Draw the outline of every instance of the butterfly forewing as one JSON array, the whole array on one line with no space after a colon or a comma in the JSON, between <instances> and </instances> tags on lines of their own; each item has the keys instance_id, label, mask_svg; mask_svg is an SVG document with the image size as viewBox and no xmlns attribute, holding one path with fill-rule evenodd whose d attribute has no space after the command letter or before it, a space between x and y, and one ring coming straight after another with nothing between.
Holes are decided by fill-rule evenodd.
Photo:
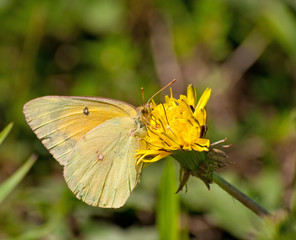
<instances>
[{"instance_id":1,"label":"butterfly forewing","mask_svg":"<svg viewBox=\"0 0 296 240\"><path fill-rule=\"evenodd\" d=\"M27 103L24 107L24 113L29 124L38 137L55 158L62 165L64 166L71 152L76 144L87 132L108 120L117 117L135 116L137 114L134 107L123 102L110 99L89 97L74 97L48 96L35 99Z\"/></svg>"}]
</instances>

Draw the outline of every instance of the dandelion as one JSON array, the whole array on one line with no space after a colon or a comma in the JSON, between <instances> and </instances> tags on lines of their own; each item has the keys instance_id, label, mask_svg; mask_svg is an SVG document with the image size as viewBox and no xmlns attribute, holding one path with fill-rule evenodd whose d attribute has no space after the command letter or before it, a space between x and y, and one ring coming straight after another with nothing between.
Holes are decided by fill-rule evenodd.
<instances>
[{"instance_id":1,"label":"dandelion","mask_svg":"<svg viewBox=\"0 0 296 240\"><path fill-rule=\"evenodd\" d=\"M151 116L148 123L148 133L144 140L147 144L147 149L143 149L137 152L136 156L138 160L137 163L143 162L150 163L155 162L170 155L176 159L180 164L180 175L181 181L178 191L180 191L186 183L190 175L198 177L208 186L212 181L212 174L215 169L224 165L222 160L225 153L212 148L218 143L210 144L210 140L206 138L207 126L207 113L205 107L210 97L211 89L207 88L197 103L196 89L190 84L187 89L187 95L180 95L179 99L174 98L171 90L170 97L166 96L164 104L156 104L153 100L151 106Z\"/></svg>"},{"instance_id":2,"label":"dandelion","mask_svg":"<svg viewBox=\"0 0 296 240\"><path fill-rule=\"evenodd\" d=\"M149 117L145 119L147 123L147 134L144 140L146 143L146 149L140 149L136 154L137 164L155 162L168 156L175 158L180 164L180 185L177 192L183 188L190 176L194 176L200 178L210 190L210 185L212 181L259 216L264 216L269 215L268 211L230 184L215 172L216 169L225 166L227 155L221 150L216 148L216 146L229 147L229 145L221 145L227 140L225 139L212 143L206 138L207 126L207 113L205 107L210 97L211 89L207 88L197 103L196 91L191 84L187 89L187 95L180 95L179 99L174 98L171 90L170 97L166 96L164 104L157 104L152 100L150 108Z\"/></svg>"}]
</instances>

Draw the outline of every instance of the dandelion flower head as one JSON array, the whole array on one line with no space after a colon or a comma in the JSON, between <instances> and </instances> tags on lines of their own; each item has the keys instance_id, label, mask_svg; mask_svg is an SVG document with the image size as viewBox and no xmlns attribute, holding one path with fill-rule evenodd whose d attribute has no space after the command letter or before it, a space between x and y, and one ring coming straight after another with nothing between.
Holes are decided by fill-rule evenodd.
<instances>
[{"instance_id":1,"label":"dandelion flower head","mask_svg":"<svg viewBox=\"0 0 296 240\"><path fill-rule=\"evenodd\" d=\"M187 89L187 95L180 95L179 99L174 98L171 90L170 97L165 95L165 103L157 104L152 100L151 107L151 116L148 121L147 126L147 135L144 139L148 148L139 150L136 155L138 162L155 162L171 154L177 150L186 151L209 152L210 140L205 137L207 129L207 115L205 107L209 99L211 93L211 89L207 88L197 103L196 89L190 84Z\"/></svg>"}]
</instances>

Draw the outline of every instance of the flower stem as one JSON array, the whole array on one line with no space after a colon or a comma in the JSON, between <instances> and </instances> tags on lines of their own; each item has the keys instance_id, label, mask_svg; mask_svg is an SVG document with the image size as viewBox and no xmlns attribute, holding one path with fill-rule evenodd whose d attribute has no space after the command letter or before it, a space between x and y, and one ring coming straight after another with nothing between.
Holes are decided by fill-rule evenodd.
<instances>
[{"instance_id":1,"label":"flower stem","mask_svg":"<svg viewBox=\"0 0 296 240\"><path fill-rule=\"evenodd\" d=\"M213 182L214 182L224 190L239 201L248 208L256 214L261 217L263 217L269 215L270 213L265 209L257 203L252 199L247 196L239 190L229 183L215 172L213 172Z\"/></svg>"}]
</instances>

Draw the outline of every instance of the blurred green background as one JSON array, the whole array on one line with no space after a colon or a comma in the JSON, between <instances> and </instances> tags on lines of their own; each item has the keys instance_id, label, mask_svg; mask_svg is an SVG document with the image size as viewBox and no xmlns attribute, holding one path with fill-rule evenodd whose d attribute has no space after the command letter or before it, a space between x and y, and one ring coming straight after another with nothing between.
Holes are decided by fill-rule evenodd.
<instances>
[{"instance_id":1,"label":"blurred green background","mask_svg":"<svg viewBox=\"0 0 296 240\"><path fill-rule=\"evenodd\" d=\"M277 1L273 0L256 1L252 0L173 0L169 1L103 0L54 0L33 1L0 0L0 126L2 130L11 120L16 124L0 148L0 184L17 170L33 152L38 155L38 159L24 179L0 204L0 239L90 239L206 239L273 239L277 236L292 236L296 213L294 193L296 138L295 134L296 52L296 5L294 0ZM212 88L212 96L207 106L209 131L207 137L214 141L227 137L232 146L227 152L232 163L218 172L225 178L275 214L274 219L266 223L214 185L209 192L199 179L190 179L187 190L176 195L178 180L178 166L168 159L151 165L144 169L140 182L124 207L116 210L91 207L76 199L67 187L63 177L62 167L54 160L28 126L22 112L23 105L31 99L45 95L73 95L106 97L122 100L139 107L143 102L140 88L144 87L146 100L175 77L177 81L173 86L175 97L185 92L188 84L193 83L200 95L206 87ZM163 98L161 94L154 99L160 102Z\"/></svg>"}]
</instances>

